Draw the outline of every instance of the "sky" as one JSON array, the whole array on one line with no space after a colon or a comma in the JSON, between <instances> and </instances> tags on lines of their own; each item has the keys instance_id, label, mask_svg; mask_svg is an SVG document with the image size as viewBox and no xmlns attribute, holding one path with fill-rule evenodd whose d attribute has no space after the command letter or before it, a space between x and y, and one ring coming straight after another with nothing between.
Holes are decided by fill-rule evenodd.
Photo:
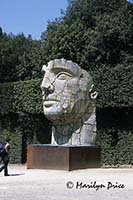
<instances>
[{"instance_id":1,"label":"sky","mask_svg":"<svg viewBox=\"0 0 133 200\"><path fill-rule=\"evenodd\" d=\"M56 18L61 17L61 9L66 10L68 4L68 0L0 0L0 26L4 32L8 33L6 34L12 33L16 35L23 32L26 37L30 34L31 35L33 39L40 39L41 33L45 31L47 27L47 24L49 20L51 21L55 19Z\"/></svg>"}]
</instances>

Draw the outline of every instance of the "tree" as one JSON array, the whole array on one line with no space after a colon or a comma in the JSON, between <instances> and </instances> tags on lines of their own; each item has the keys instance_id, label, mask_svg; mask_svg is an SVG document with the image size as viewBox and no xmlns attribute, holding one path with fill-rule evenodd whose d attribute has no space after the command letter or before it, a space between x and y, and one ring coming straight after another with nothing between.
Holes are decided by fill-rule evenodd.
<instances>
[{"instance_id":1,"label":"tree","mask_svg":"<svg viewBox=\"0 0 133 200\"><path fill-rule=\"evenodd\" d=\"M95 65L101 63L114 65L120 62L123 58L123 51L131 51L131 13L132 5L125 0L121 0L117 1L113 0L77 0L71 0L67 9L66 14L58 23L49 23L47 30L44 35L48 35L43 39L44 45L44 51L46 56L50 59L57 57L63 57L71 59L80 63L85 67L87 65ZM124 56L128 57L126 54Z\"/></svg>"},{"instance_id":2,"label":"tree","mask_svg":"<svg viewBox=\"0 0 133 200\"><path fill-rule=\"evenodd\" d=\"M117 0L119 1L111 0L69 0L69 4L65 15L58 21L49 23L47 31L42 34L46 36L43 41L43 53L46 58L47 56L46 62L52 59L64 57L64 58L69 59L81 65L84 69L89 70L92 74L98 91L101 97L101 104L103 99L105 99L103 106L131 105L133 103L127 103L130 99L127 94L128 89L133 95L133 91L130 87L133 81L133 71L131 50L132 48L132 12L133 4L128 2L125 0ZM127 82L127 75L129 78L129 85ZM110 90L112 93L113 98L110 95ZM99 83L100 79L103 82Z\"/></svg>"},{"instance_id":3,"label":"tree","mask_svg":"<svg viewBox=\"0 0 133 200\"><path fill-rule=\"evenodd\" d=\"M17 60L15 60L15 56L13 46L12 40L5 32L4 34L1 30L0 39L0 82L6 82L14 80L15 76L15 63L13 63Z\"/></svg>"},{"instance_id":4,"label":"tree","mask_svg":"<svg viewBox=\"0 0 133 200\"><path fill-rule=\"evenodd\" d=\"M2 29L0 29L0 81L1 83L5 82L9 82L21 80L25 80L33 78L35 78L39 76L39 72L41 69L42 64L41 49L41 45L40 41L32 40L32 36L28 36L28 38L25 37L23 33L20 34L16 36L12 34L7 35L7 34L2 32Z\"/></svg>"},{"instance_id":5,"label":"tree","mask_svg":"<svg viewBox=\"0 0 133 200\"><path fill-rule=\"evenodd\" d=\"M42 58L41 45L39 41L34 41L32 40L30 44L24 52L23 50L23 53L19 55L19 62L17 66L16 65L17 73L18 80L26 80L34 78L40 77L41 68L43 64L42 61L43 60Z\"/></svg>"}]
</instances>

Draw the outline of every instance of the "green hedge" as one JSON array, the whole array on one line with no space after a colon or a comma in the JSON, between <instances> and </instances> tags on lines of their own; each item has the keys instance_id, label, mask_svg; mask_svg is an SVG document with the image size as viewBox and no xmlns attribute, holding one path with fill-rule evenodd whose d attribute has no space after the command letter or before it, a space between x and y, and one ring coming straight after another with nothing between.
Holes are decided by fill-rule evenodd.
<instances>
[{"instance_id":1,"label":"green hedge","mask_svg":"<svg viewBox=\"0 0 133 200\"><path fill-rule=\"evenodd\" d=\"M110 68L108 71L104 71L104 69L99 69L103 75L93 73L95 78L96 88L99 92L99 96L97 102L97 125L98 127L97 142L101 147L101 152L102 164L108 165L129 164L133 164L133 127L132 123L133 119L133 101L132 97L133 95L132 91L131 84L133 80L131 67L126 67L124 72L123 69L120 71L116 68L112 71ZM33 143L50 143L50 136L51 128L50 123L44 116L42 109L42 99L40 87L41 79L19 82L0 84L0 142L4 141L4 140L8 135L11 139L11 143L12 147L11 154L11 163L22 163L26 162L27 145ZM125 72L128 74L127 78L123 77ZM111 81L114 84L110 84Z\"/></svg>"},{"instance_id":2,"label":"green hedge","mask_svg":"<svg viewBox=\"0 0 133 200\"><path fill-rule=\"evenodd\" d=\"M0 110L0 114L4 115L6 114L19 112L30 113L34 114L35 113L42 113L42 103L41 99L42 99L41 95L41 91L40 87L41 81L40 79L36 79L38 80L22 81L11 83L0 84L0 106L1 104Z\"/></svg>"},{"instance_id":3,"label":"green hedge","mask_svg":"<svg viewBox=\"0 0 133 200\"><path fill-rule=\"evenodd\" d=\"M43 114L35 115L20 113L22 114L13 114L9 113L11 114L9 115L0 116L0 143L4 143L6 138L10 138L11 139L10 144L11 142L10 160L10 163L25 163L27 159L27 147L29 144L42 143L49 143L50 141L50 137L51 127L49 121L45 118Z\"/></svg>"},{"instance_id":4,"label":"green hedge","mask_svg":"<svg viewBox=\"0 0 133 200\"><path fill-rule=\"evenodd\" d=\"M98 131L97 132L97 145L100 145L101 149L101 164L104 165L110 166L121 165L133 165L133 131L123 131L117 130L114 137L114 130L100 130ZM10 159L10 163L25 163L26 161L27 147L29 144L42 143L49 143L50 141L50 126L48 127L49 126L45 127L43 132L38 132L34 131L26 130L23 128L18 128L14 131L7 129L0 130L0 142L4 142L7 137L12 139L11 140L11 148ZM36 125L36 130L40 130L40 127L37 128L37 123Z\"/></svg>"},{"instance_id":5,"label":"green hedge","mask_svg":"<svg viewBox=\"0 0 133 200\"><path fill-rule=\"evenodd\" d=\"M101 130L97 132L97 144L100 145L101 149L101 163L104 165L114 166L117 165L133 165L133 131L114 130Z\"/></svg>"},{"instance_id":6,"label":"green hedge","mask_svg":"<svg viewBox=\"0 0 133 200\"><path fill-rule=\"evenodd\" d=\"M98 92L99 94L97 100L97 107L101 108L108 107L133 107L133 86L132 88L133 82L133 67L130 65L127 66L119 65L113 68L113 67L101 65L100 67L96 66L94 70L90 72L94 75L93 76L95 84L95 88ZM42 99L40 86L42 79L34 79L34 80L14 82L15 83L10 83L0 84L0 114L4 114L20 112L29 113L33 114L42 113Z\"/></svg>"},{"instance_id":7,"label":"green hedge","mask_svg":"<svg viewBox=\"0 0 133 200\"><path fill-rule=\"evenodd\" d=\"M0 130L0 143L4 143L6 139L6 138L10 138L11 147L10 156L10 163L21 163L21 159L22 147L21 149L22 145L22 135L21 131L17 130L13 132L11 130L7 129L2 129L4 130Z\"/></svg>"},{"instance_id":8,"label":"green hedge","mask_svg":"<svg viewBox=\"0 0 133 200\"><path fill-rule=\"evenodd\" d=\"M50 143L51 135L50 137L51 129L51 125L49 121L45 118L43 114L34 115L21 113L16 115L10 113L10 115L0 116L0 142L4 142L7 137L11 139L11 146L10 163L26 163L27 146L30 144L41 143ZM114 121L110 126L113 129L107 129L110 125L103 126L103 124L98 124L97 139L96 143L101 146L101 161L102 165L115 166L126 164L127 165L133 165L133 130L131 126L130 127L132 130L125 129L124 126L128 127L126 121L124 125L120 127L124 128L120 130L118 126L116 127ZM108 115L105 115L106 120ZM102 112L99 117L103 114ZM99 115L100 111L97 114ZM102 120L105 119L101 118Z\"/></svg>"},{"instance_id":9,"label":"green hedge","mask_svg":"<svg viewBox=\"0 0 133 200\"><path fill-rule=\"evenodd\" d=\"M127 65L119 64L114 67L110 66L101 65L99 66L95 66L95 67L91 73L94 79L96 90L97 90L99 94L97 100L97 107L101 108L108 107L121 107L119 108L126 107L133 107L133 82L133 65Z\"/></svg>"},{"instance_id":10,"label":"green hedge","mask_svg":"<svg viewBox=\"0 0 133 200\"><path fill-rule=\"evenodd\" d=\"M97 114L96 112L97 120L97 144L100 145L101 149L101 161L103 165L107 165L112 166L117 165L124 165L122 164L129 165L133 165L133 114L133 108L129 107L131 108L125 107L119 108L113 107L115 108L105 108L97 109Z\"/></svg>"}]
</instances>

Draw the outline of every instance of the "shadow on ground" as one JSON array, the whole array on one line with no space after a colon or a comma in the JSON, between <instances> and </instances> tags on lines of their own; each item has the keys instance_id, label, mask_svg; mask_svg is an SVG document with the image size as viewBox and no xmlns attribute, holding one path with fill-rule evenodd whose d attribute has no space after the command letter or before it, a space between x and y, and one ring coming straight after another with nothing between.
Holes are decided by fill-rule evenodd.
<instances>
[{"instance_id":1,"label":"shadow on ground","mask_svg":"<svg viewBox=\"0 0 133 200\"><path fill-rule=\"evenodd\" d=\"M22 173L18 174L11 174L8 176L18 176L25 175L25 173Z\"/></svg>"}]
</instances>

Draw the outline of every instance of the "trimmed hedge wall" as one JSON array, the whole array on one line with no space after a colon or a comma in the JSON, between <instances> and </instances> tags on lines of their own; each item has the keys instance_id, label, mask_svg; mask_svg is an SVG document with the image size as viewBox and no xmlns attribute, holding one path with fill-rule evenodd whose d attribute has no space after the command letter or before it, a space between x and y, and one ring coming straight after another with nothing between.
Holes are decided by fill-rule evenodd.
<instances>
[{"instance_id":1,"label":"trimmed hedge wall","mask_svg":"<svg viewBox=\"0 0 133 200\"><path fill-rule=\"evenodd\" d=\"M41 91L40 87L41 81L40 79L36 79L38 80L22 81L12 83L8 83L0 84L0 106L1 104L0 110L0 114L4 115L4 114L20 112L29 113L33 114L42 113L42 103L41 99L42 99L41 95Z\"/></svg>"},{"instance_id":2,"label":"trimmed hedge wall","mask_svg":"<svg viewBox=\"0 0 133 200\"><path fill-rule=\"evenodd\" d=\"M16 127L12 128L11 127L10 118L6 119L10 125L9 124L8 129L4 128L1 127L0 132L0 142L4 142L7 137L12 139L11 140L11 146L10 163L25 163L26 161L27 146L30 144L44 143L48 143L50 142L50 138L51 126L43 116L44 115L38 115L34 116L27 116L23 116L23 122L21 122L21 127L20 125ZM102 165L107 165L111 166L127 164L125 165L133 165L133 131L126 130L106 129L102 129L97 131L97 139L96 143L101 146L101 161ZM7 121L5 125L6 127L7 125Z\"/></svg>"},{"instance_id":3,"label":"trimmed hedge wall","mask_svg":"<svg viewBox=\"0 0 133 200\"><path fill-rule=\"evenodd\" d=\"M9 114L11 115L8 115L0 116L0 143L4 143L6 138L10 138L11 147L10 160L11 163L25 163L27 158L26 159L27 147L28 145L34 143L49 143L50 141L50 137L51 127L49 121L45 118L43 114L35 115L21 113L17 115L12 113Z\"/></svg>"},{"instance_id":4,"label":"trimmed hedge wall","mask_svg":"<svg viewBox=\"0 0 133 200\"><path fill-rule=\"evenodd\" d=\"M22 135L21 131L17 130L15 132L11 132L13 131L6 129L2 129L4 130L0 130L0 143L4 143L6 138L10 138L11 139L10 143L11 143L10 160L11 163L21 163L21 158L22 150L21 146L22 148Z\"/></svg>"},{"instance_id":5,"label":"trimmed hedge wall","mask_svg":"<svg viewBox=\"0 0 133 200\"><path fill-rule=\"evenodd\" d=\"M97 106L98 108L113 107L133 107L133 71L133 66L131 65L125 66L121 65L117 65L117 66L113 68L110 66L100 65L102 66L97 66L91 72L93 76L95 84L95 88L98 92L99 94L97 100ZM33 114L42 113L42 103L41 99L42 99L40 86L42 79L35 79L27 81L22 81L11 83L0 84L0 114L4 114L20 112L24 112Z\"/></svg>"},{"instance_id":6,"label":"trimmed hedge wall","mask_svg":"<svg viewBox=\"0 0 133 200\"><path fill-rule=\"evenodd\" d=\"M119 108L126 107L133 107L133 65L129 64L127 65L119 64L114 67L112 66L107 66L103 65L99 66L95 66L95 67L92 72L91 72L94 79L96 90L98 91L99 95L97 101L97 107L101 108L110 107L110 108L115 107L121 107Z\"/></svg>"},{"instance_id":7,"label":"trimmed hedge wall","mask_svg":"<svg viewBox=\"0 0 133 200\"><path fill-rule=\"evenodd\" d=\"M122 164L129 165L133 165L133 131L112 130L100 130L98 131L97 132L97 144L100 145L101 149L101 163L105 165L115 166L116 165L124 165Z\"/></svg>"},{"instance_id":8,"label":"trimmed hedge wall","mask_svg":"<svg viewBox=\"0 0 133 200\"><path fill-rule=\"evenodd\" d=\"M128 74L128 78L130 77L129 85L127 87L128 80L125 81L124 75L124 71L122 69L121 74L118 73L117 68L114 68L114 72L111 73L112 70L110 70L110 76L106 76L108 74L101 69L103 75L100 79L100 76L97 72L97 79L94 75L96 86L96 90L100 93L97 102L97 142L101 147L101 160L103 165L110 165L133 164L133 123L132 125L133 117L133 104L132 93L133 89L129 90L130 87L133 80L131 67L125 69ZM43 114L42 106L40 85L41 83L41 79L33 80L20 82L0 84L0 142L4 142L5 138L10 137L11 139L12 150L11 151L11 163L25 163L26 159L27 145L33 143L50 143L50 136L51 128L50 123ZM114 82L111 86L110 81ZM100 80L98 85L97 80Z\"/></svg>"}]
</instances>

